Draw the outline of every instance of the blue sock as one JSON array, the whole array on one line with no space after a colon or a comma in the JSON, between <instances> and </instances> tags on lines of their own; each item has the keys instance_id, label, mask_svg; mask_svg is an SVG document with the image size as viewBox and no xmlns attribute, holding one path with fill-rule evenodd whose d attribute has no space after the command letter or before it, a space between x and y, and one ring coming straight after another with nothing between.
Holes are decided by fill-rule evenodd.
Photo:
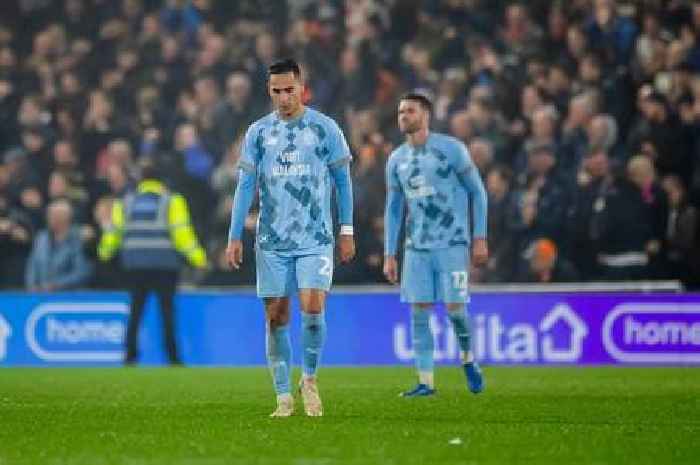
<instances>
[{"instance_id":1,"label":"blue sock","mask_svg":"<svg viewBox=\"0 0 700 465\"><path fill-rule=\"evenodd\" d=\"M434 339L430 324L431 308L420 309L416 306L412 306L411 311L412 340L415 357L415 363L421 382L424 384L432 385L432 375L434 368L434 360L433 356L434 348Z\"/></svg>"},{"instance_id":2,"label":"blue sock","mask_svg":"<svg viewBox=\"0 0 700 465\"><path fill-rule=\"evenodd\" d=\"M302 342L303 354L302 367L304 376L315 376L318 366L326 334L326 326L324 313L313 314L302 312Z\"/></svg>"},{"instance_id":3,"label":"blue sock","mask_svg":"<svg viewBox=\"0 0 700 465\"><path fill-rule=\"evenodd\" d=\"M289 331L289 325L278 326L272 330L268 321L266 335L266 349L268 365L273 378L276 395L287 394L291 392L290 386L291 364L291 345Z\"/></svg>"},{"instance_id":4,"label":"blue sock","mask_svg":"<svg viewBox=\"0 0 700 465\"><path fill-rule=\"evenodd\" d=\"M454 311L448 311L447 313L450 320L463 356L463 363L472 360L468 358L471 350L471 329L469 320L466 314L466 309L459 309Z\"/></svg>"}]
</instances>

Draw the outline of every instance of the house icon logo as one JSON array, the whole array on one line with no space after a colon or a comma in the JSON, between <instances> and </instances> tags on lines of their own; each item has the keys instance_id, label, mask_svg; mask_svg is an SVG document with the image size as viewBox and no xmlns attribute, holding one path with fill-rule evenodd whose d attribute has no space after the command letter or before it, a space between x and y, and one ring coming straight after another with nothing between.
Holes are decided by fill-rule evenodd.
<instances>
[{"instance_id":1,"label":"house icon logo","mask_svg":"<svg viewBox=\"0 0 700 465\"><path fill-rule=\"evenodd\" d=\"M586 324L570 306L564 303L560 303L553 308L541 321L539 327L541 334L541 353L544 360L551 362L557 362L568 363L578 361L582 355L583 349L583 342L588 333L588 328ZM554 339L550 332L557 324L562 324L568 327L569 331L569 340L568 347L555 347Z\"/></svg>"}]
</instances>

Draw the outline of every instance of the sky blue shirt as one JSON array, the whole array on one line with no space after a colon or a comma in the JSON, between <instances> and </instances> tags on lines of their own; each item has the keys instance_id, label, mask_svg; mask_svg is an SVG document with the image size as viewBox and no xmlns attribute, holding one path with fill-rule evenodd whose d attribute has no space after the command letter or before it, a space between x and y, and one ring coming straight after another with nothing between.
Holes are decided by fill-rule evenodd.
<instances>
[{"instance_id":1,"label":"sky blue shirt","mask_svg":"<svg viewBox=\"0 0 700 465\"><path fill-rule=\"evenodd\" d=\"M478 238L486 238L487 199L485 190L477 169L463 143L450 136L431 132L424 146L415 146L405 143L393 151L388 160L386 170L387 196L385 219L385 254L395 256L404 206L407 205L406 247L420 250L445 248L461 244L469 244L472 234ZM474 221L473 232L470 227L470 215Z\"/></svg>"},{"instance_id":2,"label":"sky blue shirt","mask_svg":"<svg viewBox=\"0 0 700 465\"><path fill-rule=\"evenodd\" d=\"M245 135L239 166L243 174L254 175L259 192L260 210L257 228L257 244L264 250L293 251L325 246L333 243L333 228L331 202L334 179L338 189L341 224L352 225L352 195L349 176L350 150L342 132L334 120L307 106L301 116L293 120L283 121L275 111L252 124ZM232 214L232 224L229 236L232 240L240 238L242 224L247 208L235 199ZM244 189L252 183L242 179ZM237 198L242 187L240 183L236 194Z\"/></svg>"}]
</instances>

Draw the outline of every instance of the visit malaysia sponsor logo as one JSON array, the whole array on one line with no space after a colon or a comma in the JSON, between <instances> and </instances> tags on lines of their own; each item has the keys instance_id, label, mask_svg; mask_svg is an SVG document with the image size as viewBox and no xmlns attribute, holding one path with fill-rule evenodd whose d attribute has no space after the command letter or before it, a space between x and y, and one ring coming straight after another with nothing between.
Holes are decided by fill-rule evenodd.
<instances>
[{"instance_id":1,"label":"visit malaysia sponsor logo","mask_svg":"<svg viewBox=\"0 0 700 465\"><path fill-rule=\"evenodd\" d=\"M624 303L612 309L603 322L602 331L603 344L609 355L618 361L630 363L700 363L700 304L674 303Z\"/></svg>"},{"instance_id":2,"label":"visit malaysia sponsor logo","mask_svg":"<svg viewBox=\"0 0 700 465\"><path fill-rule=\"evenodd\" d=\"M125 331L125 315L129 313L128 306L123 303L54 302L39 305L32 311L27 320L25 328L25 335L28 346L35 355L42 360L53 362L117 362L123 359L123 343Z\"/></svg>"}]
</instances>

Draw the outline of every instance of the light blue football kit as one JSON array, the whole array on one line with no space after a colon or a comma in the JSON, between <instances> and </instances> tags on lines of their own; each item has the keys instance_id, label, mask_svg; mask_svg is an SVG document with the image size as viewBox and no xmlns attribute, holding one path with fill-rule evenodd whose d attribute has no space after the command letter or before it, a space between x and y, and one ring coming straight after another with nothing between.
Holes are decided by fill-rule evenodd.
<instances>
[{"instance_id":1,"label":"light blue football kit","mask_svg":"<svg viewBox=\"0 0 700 465\"><path fill-rule=\"evenodd\" d=\"M333 270L334 232L331 207L332 190L335 185L340 225L352 226L353 212L352 190L349 166L351 159L349 147L338 125L332 119L306 106L301 115L291 120L282 120L275 111L252 124L245 135L239 166L239 180L234 197L228 241L240 240L245 220L257 190L259 194L259 213L255 245L257 293L260 298L292 296L298 289L317 289L328 291L331 285ZM268 324L266 330L266 348L268 363L273 379L275 390L278 395L288 395L291 390L290 384L292 355L288 324L272 327ZM302 369L305 376L315 376L326 334L324 311L317 314L306 313L302 314Z\"/></svg>"},{"instance_id":2,"label":"light blue football kit","mask_svg":"<svg viewBox=\"0 0 700 465\"><path fill-rule=\"evenodd\" d=\"M414 147L407 143L401 144L390 156L386 167L387 201L385 216L385 255L396 255L400 227L405 204L407 209L405 250L401 290L402 300L411 303L442 301L446 303L468 302L468 249L471 239L469 212L471 204L474 218L473 235L478 238L486 238L486 194L477 170L463 144L452 137L436 133L430 133L425 145L420 147Z\"/></svg>"},{"instance_id":3,"label":"light blue football kit","mask_svg":"<svg viewBox=\"0 0 700 465\"><path fill-rule=\"evenodd\" d=\"M429 312L414 304L430 304L440 301L450 305L469 302L468 286L469 250L471 238L486 238L487 196L479 174L464 144L450 136L431 132L423 146L414 146L406 142L392 152L386 166L387 196L385 214L385 255L396 256L400 229L405 209L407 210L405 249L401 278L401 300L412 304L411 320L413 344L419 375L432 377L434 341L429 322ZM471 349L471 333L465 309L448 311L462 354L470 390L476 393L484 389L479 366L466 358ZM433 395L435 390L421 381L415 389L403 394L409 396Z\"/></svg>"},{"instance_id":4,"label":"light blue football kit","mask_svg":"<svg viewBox=\"0 0 700 465\"><path fill-rule=\"evenodd\" d=\"M321 113L307 107L298 118L288 121L280 119L276 113L271 113L251 125L245 136L239 165L241 174L233 206L229 240L240 239L246 215L253 197L256 182L258 186L260 207L256 239L257 289L258 297L274 297L289 296L301 288L330 290L333 270L333 248L334 244L331 202L333 183L338 190L339 218L342 225L352 225L352 194L349 175L350 151L342 132L335 122Z\"/></svg>"}]
</instances>

